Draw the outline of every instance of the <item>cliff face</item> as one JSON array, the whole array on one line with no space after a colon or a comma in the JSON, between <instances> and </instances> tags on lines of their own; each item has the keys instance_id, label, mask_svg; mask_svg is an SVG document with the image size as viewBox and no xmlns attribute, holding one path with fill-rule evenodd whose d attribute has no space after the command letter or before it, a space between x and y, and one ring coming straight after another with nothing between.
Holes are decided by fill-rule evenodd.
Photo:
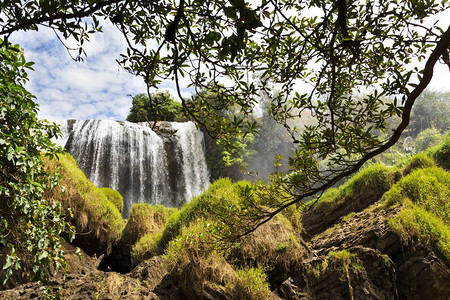
<instances>
[{"instance_id":1,"label":"cliff face","mask_svg":"<svg viewBox=\"0 0 450 300\"><path fill-rule=\"evenodd\" d=\"M447 299L450 294L450 274L448 265L429 245L413 242L407 244L388 226L388 221L398 215L402 208L399 206L384 208L378 203L363 211L355 214L311 239L308 244L310 252L303 260L297 271L274 289L269 299ZM83 264L75 261L75 267L69 264L72 272L64 282L61 278L53 280L48 286L30 283L11 290L0 292L0 299L30 299L47 295L58 295L63 299L141 299L235 299L203 278L201 281L188 271L176 276L171 274L166 268L162 258L157 256L143 262L128 274L97 271L95 266L99 263L85 258Z\"/></svg>"},{"instance_id":2,"label":"cliff face","mask_svg":"<svg viewBox=\"0 0 450 300\"><path fill-rule=\"evenodd\" d=\"M447 299L450 294L450 273L449 268L442 256L434 251L430 245L415 242L405 243L398 234L393 231L388 224L389 220L395 218L401 210L400 206L384 209L376 204L366 210L358 213L311 239L310 244L313 254L310 258L306 259L297 275L290 277L279 287L278 292L283 299Z\"/></svg>"}]
</instances>

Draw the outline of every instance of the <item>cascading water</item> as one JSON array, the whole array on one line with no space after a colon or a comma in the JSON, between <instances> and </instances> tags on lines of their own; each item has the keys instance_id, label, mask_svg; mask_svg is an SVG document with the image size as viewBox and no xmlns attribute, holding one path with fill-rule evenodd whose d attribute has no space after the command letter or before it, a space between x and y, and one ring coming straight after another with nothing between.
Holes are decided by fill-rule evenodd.
<instances>
[{"instance_id":1,"label":"cascading water","mask_svg":"<svg viewBox=\"0 0 450 300\"><path fill-rule=\"evenodd\" d=\"M56 142L65 148L76 160L80 168L97 187L108 187L119 191L124 199L124 210L123 215L127 217L132 204L146 202L154 205L159 204L178 207L203 191L209 185L209 176L205 160L203 145L203 135L192 122L182 123L165 123L165 134L158 135L145 124L141 124L104 120L88 120L84 121L68 120L60 123L64 136ZM176 129L174 134L166 133Z\"/></svg>"}]
</instances>

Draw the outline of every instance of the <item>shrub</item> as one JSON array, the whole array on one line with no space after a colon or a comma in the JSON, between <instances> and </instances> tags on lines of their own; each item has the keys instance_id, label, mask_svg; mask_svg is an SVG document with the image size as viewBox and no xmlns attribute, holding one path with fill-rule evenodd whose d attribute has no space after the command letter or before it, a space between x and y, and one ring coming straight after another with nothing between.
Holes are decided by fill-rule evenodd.
<instances>
[{"instance_id":1,"label":"shrub","mask_svg":"<svg viewBox=\"0 0 450 300\"><path fill-rule=\"evenodd\" d=\"M60 131L57 125L44 120L38 120L37 115L39 108L34 96L23 87L28 80L27 70L32 70L33 62L27 62L20 46L11 44L6 40L0 39L0 203L0 249L2 253L0 257L0 290L6 284L14 284L11 281L7 283L14 270L20 272L20 276L38 280L48 279L51 274L50 268L56 272L65 268L62 233L71 238L75 231L66 220L60 204L56 202L50 203L43 197L44 189L58 184L58 175L44 167L41 152L45 152L46 157L53 157L58 153L63 152L61 148L55 146L51 139L59 135Z\"/></svg>"},{"instance_id":2,"label":"shrub","mask_svg":"<svg viewBox=\"0 0 450 300\"><path fill-rule=\"evenodd\" d=\"M145 259L158 253L157 243L161 238L161 234L165 224L169 217L178 210L175 208L169 208L159 205L153 206L145 203L143 204L134 204L131 209L130 213L130 217L122 234L122 239L126 244L133 245L131 256L133 265L136 265Z\"/></svg>"},{"instance_id":3,"label":"shrub","mask_svg":"<svg viewBox=\"0 0 450 300\"><path fill-rule=\"evenodd\" d=\"M161 238L162 232L154 232L152 233L148 233L143 236L133 245L131 255L133 265L137 265L144 260L158 254L158 242Z\"/></svg>"},{"instance_id":4,"label":"shrub","mask_svg":"<svg viewBox=\"0 0 450 300\"><path fill-rule=\"evenodd\" d=\"M434 214L419 206L410 203L394 218L389 220L389 225L402 239L406 243L417 239L419 243L421 243L430 245L436 249L442 254L448 265L450 262L450 226L441 219Z\"/></svg>"},{"instance_id":5,"label":"shrub","mask_svg":"<svg viewBox=\"0 0 450 300\"><path fill-rule=\"evenodd\" d=\"M236 262L242 265L246 265L255 266L259 265L264 267L268 270L276 268L281 273L287 274L292 269L296 269L306 251L300 244L294 233L293 227L289 221L282 215L277 215L267 223L261 226L253 232L241 239L237 246L233 248L231 256Z\"/></svg>"},{"instance_id":6,"label":"shrub","mask_svg":"<svg viewBox=\"0 0 450 300\"><path fill-rule=\"evenodd\" d=\"M415 149L416 153L424 151L428 148L437 144L441 141L442 137L442 136L439 131L435 128L427 128L418 134L415 143Z\"/></svg>"},{"instance_id":7,"label":"shrub","mask_svg":"<svg viewBox=\"0 0 450 300\"><path fill-rule=\"evenodd\" d=\"M170 241L164 258L167 265L173 274L183 277L189 276L190 287L183 288L190 290L190 295L195 295L198 299L203 291L220 290L220 295L228 295L224 298L237 299L265 299L269 298L270 292L269 286L266 280L266 275L261 267L248 267L238 268L236 272L223 256L229 251L224 247L211 243L212 235L208 230L210 222L200 219L190 224L190 227L183 227L180 234L177 238Z\"/></svg>"},{"instance_id":8,"label":"shrub","mask_svg":"<svg viewBox=\"0 0 450 300\"><path fill-rule=\"evenodd\" d=\"M264 271L262 267L245 267L237 270L236 272L238 276L238 280L236 289L238 294L245 295L247 296L246 299L271 299L271 294L269 286L267 282L267 276Z\"/></svg>"},{"instance_id":9,"label":"shrub","mask_svg":"<svg viewBox=\"0 0 450 300\"><path fill-rule=\"evenodd\" d=\"M162 254L170 241L180 234L182 225L189 226L190 223L199 218L206 218L211 217L217 206L224 203L232 203L236 204L239 203L239 196L237 192L239 185L233 184L229 178L224 178L218 180L210 185L210 187L200 195L194 198L191 202L184 205L181 210L175 213L168 219L160 239L157 241L158 245L157 244L158 253Z\"/></svg>"},{"instance_id":10,"label":"shrub","mask_svg":"<svg viewBox=\"0 0 450 300\"><path fill-rule=\"evenodd\" d=\"M116 206L116 207L119 211L121 214L123 211L124 202L123 204L123 198L119 192L109 188L100 188L100 189L110 202Z\"/></svg>"},{"instance_id":11,"label":"shrub","mask_svg":"<svg viewBox=\"0 0 450 300\"><path fill-rule=\"evenodd\" d=\"M67 211L70 207L73 212L73 217L71 221L74 223L78 234L75 236L75 243L88 253L100 253L106 251L107 247L119 238L121 232L123 227L123 221L120 213L116 207L109 201L102 191L89 181L81 170L77 166L75 159L68 154L63 154L59 156L59 160L45 160L46 167L54 171L59 170L62 177L61 183L64 188L58 187L46 191L44 195L52 201L59 201Z\"/></svg>"}]
</instances>

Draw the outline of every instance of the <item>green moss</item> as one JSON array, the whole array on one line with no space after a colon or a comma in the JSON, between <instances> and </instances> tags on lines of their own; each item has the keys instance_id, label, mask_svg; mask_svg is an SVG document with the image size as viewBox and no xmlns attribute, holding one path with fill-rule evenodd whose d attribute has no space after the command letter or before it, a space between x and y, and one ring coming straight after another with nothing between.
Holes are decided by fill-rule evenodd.
<instances>
[{"instance_id":1,"label":"green moss","mask_svg":"<svg viewBox=\"0 0 450 300\"><path fill-rule=\"evenodd\" d=\"M441 143L435 147L428 149L427 152L435 161L438 165L447 170L449 170L450 168L450 133L447 133L446 137L445 138L442 143Z\"/></svg>"},{"instance_id":2,"label":"green moss","mask_svg":"<svg viewBox=\"0 0 450 300\"><path fill-rule=\"evenodd\" d=\"M411 241L414 237L419 239L419 242L430 245L444 256L449 263L450 261L450 178L450 173L438 167L423 169L417 169L407 176L403 178L388 191L384 196L385 202L389 204L402 203L405 207L396 217L389 221L390 226L394 229L405 242Z\"/></svg>"},{"instance_id":3,"label":"green moss","mask_svg":"<svg viewBox=\"0 0 450 300\"><path fill-rule=\"evenodd\" d=\"M317 203L313 202L317 200L310 201L307 206L314 204L314 210L319 210L330 209L344 202L348 202L350 206L356 204L354 203L362 202L366 199L373 199L374 202L378 199L389 189L393 182L392 177L390 174L392 170L385 166L380 164L376 164L363 169L338 188L330 188L320 197Z\"/></svg>"},{"instance_id":4,"label":"green moss","mask_svg":"<svg viewBox=\"0 0 450 300\"><path fill-rule=\"evenodd\" d=\"M147 258L157 255L158 253L157 243L161 238L162 232L151 232L153 233L148 233L141 237L136 244L133 245L131 254L132 258L133 265L137 265L140 262Z\"/></svg>"},{"instance_id":5,"label":"green moss","mask_svg":"<svg viewBox=\"0 0 450 300\"><path fill-rule=\"evenodd\" d=\"M328 268L332 268L342 271L344 276L348 274L350 268L357 272L363 272L364 268L362 261L358 258L357 254L349 252L349 251L344 249L339 251L330 251L326 257L321 260L316 261L311 264L307 266L307 272L316 278L320 278ZM347 280L343 275L343 280Z\"/></svg>"},{"instance_id":6,"label":"green moss","mask_svg":"<svg viewBox=\"0 0 450 300\"><path fill-rule=\"evenodd\" d=\"M123 198L119 192L109 188L100 188L100 189L110 202L116 206L116 207L119 211L121 214L123 211L124 202L123 204Z\"/></svg>"},{"instance_id":7,"label":"green moss","mask_svg":"<svg viewBox=\"0 0 450 300\"><path fill-rule=\"evenodd\" d=\"M420 153L416 155L409 159L406 165L403 169L402 172L404 176L410 174L413 170L421 168L428 168L436 166L432 158L430 158L427 154L423 153Z\"/></svg>"},{"instance_id":8,"label":"green moss","mask_svg":"<svg viewBox=\"0 0 450 300\"><path fill-rule=\"evenodd\" d=\"M193 260L194 258L205 257L210 253L214 251L212 243L208 243L210 241L210 234L206 229L208 226L206 220L199 219L189 225L181 228L179 236L169 241L166 251L163 257L169 269L174 270L177 272L181 272L187 264Z\"/></svg>"},{"instance_id":9,"label":"green moss","mask_svg":"<svg viewBox=\"0 0 450 300\"><path fill-rule=\"evenodd\" d=\"M152 205L145 203L135 203L131 208L130 212L130 216L128 220L127 224L122 234L122 240L126 240L127 244L134 244L141 238L145 235L154 233L161 232L169 216L173 213L174 209L165 207L161 205L152 206Z\"/></svg>"},{"instance_id":10,"label":"green moss","mask_svg":"<svg viewBox=\"0 0 450 300\"><path fill-rule=\"evenodd\" d=\"M157 241L158 245L159 253L162 254L170 241L180 234L182 226L189 226L190 223L199 218L210 218L216 207L225 203L234 204L238 204L240 200L239 191L240 188L244 183L233 184L229 178L222 178L211 184L209 188L199 196L194 198L191 202L186 204L177 212L172 215L168 220L160 239Z\"/></svg>"},{"instance_id":11,"label":"green moss","mask_svg":"<svg viewBox=\"0 0 450 300\"><path fill-rule=\"evenodd\" d=\"M119 237L123 227L123 221L120 213L116 206L109 201L103 192L87 179L83 172L78 167L74 158L67 154L59 155L59 160L45 160L46 166L52 169L58 169L62 177L62 182L63 190L56 188L52 190L46 191L47 199L60 201L66 209L71 208L73 212L75 224L78 232L88 232L93 235L102 242L112 243Z\"/></svg>"},{"instance_id":12,"label":"green moss","mask_svg":"<svg viewBox=\"0 0 450 300\"><path fill-rule=\"evenodd\" d=\"M430 245L442 254L448 265L450 262L450 226L436 215L417 205L411 203L394 218L389 220L389 224L391 227L402 239L406 243L417 239L419 243Z\"/></svg>"}]
</instances>

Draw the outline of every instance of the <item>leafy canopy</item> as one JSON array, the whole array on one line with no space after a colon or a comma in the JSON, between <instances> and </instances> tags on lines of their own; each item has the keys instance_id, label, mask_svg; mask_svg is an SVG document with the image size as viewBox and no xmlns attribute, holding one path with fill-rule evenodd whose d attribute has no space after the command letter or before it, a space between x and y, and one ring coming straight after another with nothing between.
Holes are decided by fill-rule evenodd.
<instances>
[{"instance_id":1,"label":"leafy canopy","mask_svg":"<svg viewBox=\"0 0 450 300\"><path fill-rule=\"evenodd\" d=\"M371 158L387 149L396 142L409 122L411 110L415 100L431 81L434 66L440 59L449 65L450 28L442 28L439 20L433 24L432 17L448 11L448 1L353 1L337 0L331 1L265 0L248 3L243 0L189 0L135 1L113 0L99 1L71 0L44 2L36 0L26 1L13 0L1 4L0 35L5 38L18 30L37 30L38 25L48 26L64 37L74 37L79 43L77 60L84 54L83 46L91 34L101 29L99 20L106 19L115 24L126 40L128 46L118 61L126 70L142 78L150 90L166 79L174 81L183 106L187 114L230 149L245 136L258 130L254 121L244 116L251 114L261 94L269 98L268 111L273 119L284 126L296 147L290 158L277 162L288 166L288 174L274 174L271 178L274 183L274 192L281 187L293 195L278 202L270 201L264 205L250 204L242 218L249 218L247 231L267 221L283 209L329 187L342 178L354 172ZM180 94L183 76L198 91L207 88L217 95L217 102L224 107L235 106L239 108L239 115L231 119L215 113L214 105L197 97L189 101ZM294 121L307 112L315 118L312 124L300 130ZM387 131L387 125L394 116L401 116L401 121L394 131ZM409 64L417 60L426 60L423 68L414 67ZM261 80L253 80L253 75L258 75ZM360 92L366 96L355 97Z\"/></svg>"},{"instance_id":2,"label":"leafy canopy","mask_svg":"<svg viewBox=\"0 0 450 300\"><path fill-rule=\"evenodd\" d=\"M174 121L180 116L182 108L181 103L175 101L169 92L166 91L162 92L150 93L150 95L144 94L140 94L133 96L132 107L128 116L127 117L127 121L134 122L145 122L161 120L168 121Z\"/></svg>"}]
</instances>

